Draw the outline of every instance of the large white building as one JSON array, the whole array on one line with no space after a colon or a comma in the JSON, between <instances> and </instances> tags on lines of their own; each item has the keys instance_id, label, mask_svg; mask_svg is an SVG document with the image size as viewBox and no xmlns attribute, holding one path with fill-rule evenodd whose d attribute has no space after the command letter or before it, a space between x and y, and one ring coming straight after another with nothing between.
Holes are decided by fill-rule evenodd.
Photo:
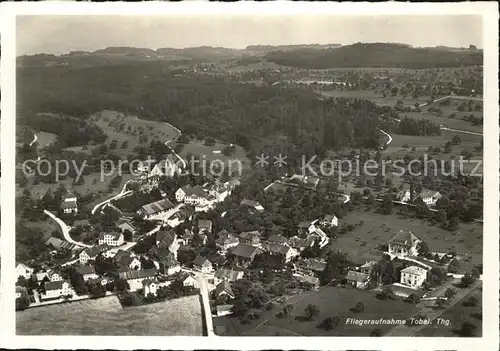
<instances>
[{"instance_id":1,"label":"large white building","mask_svg":"<svg viewBox=\"0 0 500 351\"><path fill-rule=\"evenodd\" d=\"M74 214L78 212L77 199L77 197L70 192L68 191L62 196L61 201L61 209L64 214Z\"/></svg>"},{"instance_id":2,"label":"large white building","mask_svg":"<svg viewBox=\"0 0 500 351\"><path fill-rule=\"evenodd\" d=\"M108 244L106 245L113 246L119 246L123 244L124 242L124 235L120 233L114 232L110 232L112 233L101 233L98 240L99 245Z\"/></svg>"},{"instance_id":3,"label":"large white building","mask_svg":"<svg viewBox=\"0 0 500 351\"><path fill-rule=\"evenodd\" d=\"M421 241L410 231L406 229L401 230L388 241L388 252L393 255L401 257L410 256L418 256L418 246Z\"/></svg>"},{"instance_id":4,"label":"large white building","mask_svg":"<svg viewBox=\"0 0 500 351\"><path fill-rule=\"evenodd\" d=\"M416 288L420 287L425 281L427 277L427 270L423 268L416 266L411 266L401 270L401 276L400 280L401 284L403 284L411 287Z\"/></svg>"}]
</instances>

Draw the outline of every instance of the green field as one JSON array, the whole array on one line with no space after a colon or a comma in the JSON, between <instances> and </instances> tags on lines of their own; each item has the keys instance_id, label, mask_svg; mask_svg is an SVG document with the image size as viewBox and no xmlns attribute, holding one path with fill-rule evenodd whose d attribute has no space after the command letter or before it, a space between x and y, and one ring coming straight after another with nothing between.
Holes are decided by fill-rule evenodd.
<instances>
[{"instance_id":1,"label":"green field","mask_svg":"<svg viewBox=\"0 0 500 351\"><path fill-rule=\"evenodd\" d=\"M439 336L457 337L458 335L452 331L461 328L463 322L469 322L475 325L477 328L474 333L474 336L480 337L482 334L482 320L478 318L482 313L482 287L474 290L451 308L443 313L440 317L444 319L450 320L450 326L446 327L434 324L427 326L417 333L416 336L430 337ZM466 307L461 304L469 299L472 295L478 299L478 304L475 306ZM443 329L446 328L446 335L443 335Z\"/></svg>"},{"instance_id":2,"label":"green field","mask_svg":"<svg viewBox=\"0 0 500 351\"><path fill-rule=\"evenodd\" d=\"M331 242L331 250L340 250L347 253L349 258L357 263L363 264L368 260L380 258L380 253L371 251L379 245L386 242L400 230L405 228L411 231L428 245L430 250L447 251L454 249L458 253L470 256L470 260L464 256L460 261L460 271L464 272L469 271L478 264L482 263L482 245L483 227L481 223L474 222L470 223L460 223L460 228L455 232L450 232L439 227L430 225L425 221L414 218L398 218L395 214L385 215L367 211L353 211L339 220L341 225L350 224L358 224L363 220L363 225L358 225L350 232L339 234L337 239ZM367 245L362 245L365 240Z\"/></svg>"},{"instance_id":3,"label":"green field","mask_svg":"<svg viewBox=\"0 0 500 351\"><path fill-rule=\"evenodd\" d=\"M240 333L236 335L254 336L369 336L374 329L381 329L383 333L391 329L393 325L365 325L361 326L346 323L348 318L374 319L387 318L404 319L412 315L416 310L415 306L399 300L377 300L374 292L359 290L353 288L329 287L324 287L316 292L305 292L303 297L292 302L293 308L291 317L278 318L275 314L278 310L277 308L270 314L251 324L238 326L239 331L232 330L230 325L226 323L228 334L238 332ZM337 316L341 319L339 326L333 330L329 331L317 327L322 320L331 316ZM319 314L312 320L304 320L304 310L308 304L315 304L319 309ZM359 313L351 310L361 301L364 305L364 311ZM227 319L235 319L231 317L221 317Z\"/></svg>"},{"instance_id":4,"label":"green field","mask_svg":"<svg viewBox=\"0 0 500 351\"><path fill-rule=\"evenodd\" d=\"M112 335L191 336L203 336L203 325L201 305L198 295L136 307L122 308L116 296L111 296L95 300L86 300L33 308L20 312L16 312L16 334L21 335Z\"/></svg>"}]
</instances>

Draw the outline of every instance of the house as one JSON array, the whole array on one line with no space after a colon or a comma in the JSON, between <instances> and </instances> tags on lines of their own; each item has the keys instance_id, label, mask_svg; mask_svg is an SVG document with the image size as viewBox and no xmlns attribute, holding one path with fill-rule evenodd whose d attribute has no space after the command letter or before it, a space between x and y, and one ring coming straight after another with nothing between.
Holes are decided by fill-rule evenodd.
<instances>
[{"instance_id":1,"label":"house","mask_svg":"<svg viewBox=\"0 0 500 351\"><path fill-rule=\"evenodd\" d=\"M126 271L130 269L136 270L140 270L142 265L142 264L138 257L133 256L130 252L122 250L118 250L114 256L113 258L113 262L121 269Z\"/></svg>"},{"instance_id":2,"label":"house","mask_svg":"<svg viewBox=\"0 0 500 351\"><path fill-rule=\"evenodd\" d=\"M278 244L280 245L284 245L288 244L288 240L283 236L279 235L272 235L267 239L268 243Z\"/></svg>"},{"instance_id":3,"label":"house","mask_svg":"<svg viewBox=\"0 0 500 351\"><path fill-rule=\"evenodd\" d=\"M130 287L129 291L136 291L142 289L142 281L146 279L150 279L156 276L156 269L148 269L146 270L131 270L124 272L119 272L119 278L124 279L128 282Z\"/></svg>"},{"instance_id":4,"label":"house","mask_svg":"<svg viewBox=\"0 0 500 351\"><path fill-rule=\"evenodd\" d=\"M233 235L225 230L221 230L217 235L218 237L216 241L216 246L218 250L224 252L231 248L236 247L239 243L239 239L237 238Z\"/></svg>"},{"instance_id":5,"label":"house","mask_svg":"<svg viewBox=\"0 0 500 351\"><path fill-rule=\"evenodd\" d=\"M439 199L441 198L441 194L439 192L431 190L424 190L417 196L422 199L425 204L429 206L434 206Z\"/></svg>"},{"instance_id":6,"label":"house","mask_svg":"<svg viewBox=\"0 0 500 351\"><path fill-rule=\"evenodd\" d=\"M257 247L245 244L239 243L237 246L233 247L228 251L235 259L236 264L246 267L254 260L255 256L263 253L263 250Z\"/></svg>"},{"instance_id":7,"label":"house","mask_svg":"<svg viewBox=\"0 0 500 351\"><path fill-rule=\"evenodd\" d=\"M70 250L72 251L80 249L77 245L61 239L54 237L50 237L44 244L53 248L58 251L65 250Z\"/></svg>"},{"instance_id":8,"label":"house","mask_svg":"<svg viewBox=\"0 0 500 351\"><path fill-rule=\"evenodd\" d=\"M150 294L157 296L158 282L157 280L153 279L146 279L142 281L143 289L143 293L146 297Z\"/></svg>"},{"instance_id":9,"label":"house","mask_svg":"<svg viewBox=\"0 0 500 351\"><path fill-rule=\"evenodd\" d=\"M292 176L288 178L286 177L284 178L285 182L289 182L297 184L301 184L309 187L316 188L319 183L319 178L315 177L302 175L294 174Z\"/></svg>"},{"instance_id":10,"label":"house","mask_svg":"<svg viewBox=\"0 0 500 351\"><path fill-rule=\"evenodd\" d=\"M320 225L327 227L339 226L338 225L338 219L335 215L331 214L326 214L320 222Z\"/></svg>"},{"instance_id":11,"label":"house","mask_svg":"<svg viewBox=\"0 0 500 351\"><path fill-rule=\"evenodd\" d=\"M122 234L123 233L126 231L128 231L133 234L135 234L137 233L137 229L132 225L130 221L124 219L120 219L117 224L117 229L118 227Z\"/></svg>"},{"instance_id":12,"label":"house","mask_svg":"<svg viewBox=\"0 0 500 351\"><path fill-rule=\"evenodd\" d=\"M320 259L310 258L306 258L308 259L303 259L294 264L294 271L295 275L306 276L316 276L325 270L326 266L326 261Z\"/></svg>"},{"instance_id":13,"label":"house","mask_svg":"<svg viewBox=\"0 0 500 351\"><path fill-rule=\"evenodd\" d=\"M52 282L58 281L62 281L63 280L62 276L58 272L51 270L49 270L46 275L48 279Z\"/></svg>"},{"instance_id":14,"label":"house","mask_svg":"<svg viewBox=\"0 0 500 351\"><path fill-rule=\"evenodd\" d=\"M308 221L300 222L298 225L298 227L299 233L304 234L309 234L315 232L317 229L315 225L315 223L318 221L316 220L312 221Z\"/></svg>"},{"instance_id":15,"label":"house","mask_svg":"<svg viewBox=\"0 0 500 351\"><path fill-rule=\"evenodd\" d=\"M191 220L194 212L195 212L195 210L192 206L186 205L181 207L175 212L167 219L165 221L169 226L173 228L177 227L180 223Z\"/></svg>"},{"instance_id":16,"label":"house","mask_svg":"<svg viewBox=\"0 0 500 351\"><path fill-rule=\"evenodd\" d=\"M99 254L104 253L110 249L109 245L103 244L105 245L101 245L89 247L80 252L79 256L79 260L80 264L85 265L90 260L95 260Z\"/></svg>"},{"instance_id":17,"label":"house","mask_svg":"<svg viewBox=\"0 0 500 351\"><path fill-rule=\"evenodd\" d=\"M88 281L90 279L96 279L100 276L97 274L96 275L95 267L93 266L80 266L75 268L75 271L83 276L84 281Z\"/></svg>"},{"instance_id":18,"label":"house","mask_svg":"<svg viewBox=\"0 0 500 351\"><path fill-rule=\"evenodd\" d=\"M137 212L143 219L147 219L149 220L154 219L158 219L162 217L169 217L175 210L175 206L170 200L166 199L162 199L142 206Z\"/></svg>"},{"instance_id":19,"label":"house","mask_svg":"<svg viewBox=\"0 0 500 351\"><path fill-rule=\"evenodd\" d=\"M219 180L216 180L215 184L210 187L209 190L209 196L212 196L215 200L215 202L222 202L229 195L230 195L232 190L228 182L221 184Z\"/></svg>"},{"instance_id":20,"label":"house","mask_svg":"<svg viewBox=\"0 0 500 351\"><path fill-rule=\"evenodd\" d=\"M299 276L298 279L301 284L304 285L310 289L315 289L319 288L320 283L319 278L312 276Z\"/></svg>"},{"instance_id":21,"label":"house","mask_svg":"<svg viewBox=\"0 0 500 351\"><path fill-rule=\"evenodd\" d=\"M423 268L416 266L411 266L401 270L401 276L400 280L401 284L416 288L420 287L425 281L427 277L427 270Z\"/></svg>"},{"instance_id":22,"label":"house","mask_svg":"<svg viewBox=\"0 0 500 351\"><path fill-rule=\"evenodd\" d=\"M22 263L18 263L16 266L16 276L17 278L21 276L26 279L30 279L34 271L34 269Z\"/></svg>"},{"instance_id":23,"label":"house","mask_svg":"<svg viewBox=\"0 0 500 351\"><path fill-rule=\"evenodd\" d=\"M182 202L195 205L200 205L206 202L208 194L201 186L197 185L193 187L188 185L178 189L175 193L175 197L178 202Z\"/></svg>"},{"instance_id":24,"label":"house","mask_svg":"<svg viewBox=\"0 0 500 351\"><path fill-rule=\"evenodd\" d=\"M220 268L215 272L214 279L214 284L217 285L221 282L224 281L234 282L235 281L243 278L244 276L244 271L235 270L226 268Z\"/></svg>"},{"instance_id":25,"label":"house","mask_svg":"<svg viewBox=\"0 0 500 351\"><path fill-rule=\"evenodd\" d=\"M227 297L233 300L235 296L233 292L229 282L227 281L223 281L217 285L215 289L214 294L216 298Z\"/></svg>"},{"instance_id":26,"label":"house","mask_svg":"<svg viewBox=\"0 0 500 351\"><path fill-rule=\"evenodd\" d=\"M255 246L259 246L261 245L260 240L260 235L259 231L247 231L249 232L244 232L240 233L239 238L239 242L250 245Z\"/></svg>"},{"instance_id":27,"label":"house","mask_svg":"<svg viewBox=\"0 0 500 351\"><path fill-rule=\"evenodd\" d=\"M87 280L87 284L90 285L98 285L105 286L110 282L109 278L99 277L97 278L92 278Z\"/></svg>"},{"instance_id":28,"label":"house","mask_svg":"<svg viewBox=\"0 0 500 351\"><path fill-rule=\"evenodd\" d=\"M396 195L396 199L401 202L406 203L410 202L411 197L410 194L410 190L406 189L407 190L402 190L397 193ZM416 194L417 193L413 192L413 199L415 199Z\"/></svg>"},{"instance_id":29,"label":"house","mask_svg":"<svg viewBox=\"0 0 500 351\"><path fill-rule=\"evenodd\" d=\"M313 246L315 242L315 237L311 236L307 236L306 238L301 238L297 236L294 236L288 240L288 245L293 248L300 252L307 248L309 248Z\"/></svg>"},{"instance_id":30,"label":"house","mask_svg":"<svg viewBox=\"0 0 500 351\"><path fill-rule=\"evenodd\" d=\"M346 275L347 284L359 289L367 289L369 286L370 279L370 275L366 274L357 271L349 270L347 276Z\"/></svg>"},{"instance_id":31,"label":"house","mask_svg":"<svg viewBox=\"0 0 500 351\"><path fill-rule=\"evenodd\" d=\"M297 250L296 250L291 247L287 245L283 245L272 243L266 243L263 247L265 251L269 253L271 255L277 255L282 256L285 263L286 263L290 262L293 258L297 256L298 254Z\"/></svg>"},{"instance_id":32,"label":"house","mask_svg":"<svg viewBox=\"0 0 500 351\"><path fill-rule=\"evenodd\" d=\"M421 242L412 232L406 229L402 229L388 241L388 249L389 253L398 256L416 256L418 253L418 246Z\"/></svg>"},{"instance_id":33,"label":"house","mask_svg":"<svg viewBox=\"0 0 500 351\"><path fill-rule=\"evenodd\" d=\"M209 273L213 270L212 263L207 259L206 258L199 255L198 255L193 262L193 268L202 272L203 273Z\"/></svg>"},{"instance_id":34,"label":"house","mask_svg":"<svg viewBox=\"0 0 500 351\"><path fill-rule=\"evenodd\" d=\"M177 252L180 246L178 242L176 233L172 230L168 230L162 230L157 232L156 237L156 244L158 248L163 249L167 249L173 254L175 259L177 259Z\"/></svg>"},{"instance_id":35,"label":"house","mask_svg":"<svg viewBox=\"0 0 500 351\"><path fill-rule=\"evenodd\" d=\"M247 199L243 199L240 204L246 206L250 207L258 211L263 211L264 209L264 208L259 202L252 200Z\"/></svg>"},{"instance_id":36,"label":"house","mask_svg":"<svg viewBox=\"0 0 500 351\"><path fill-rule=\"evenodd\" d=\"M110 233L101 233L98 240L98 245L102 245L106 244L110 246L119 246L123 244L124 242L124 236L122 233L112 232Z\"/></svg>"},{"instance_id":37,"label":"house","mask_svg":"<svg viewBox=\"0 0 500 351\"><path fill-rule=\"evenodd\" d=\"M212 221L210 220L199 220L198 223L198 233L201 234L211 234L212 232Z\"/></svg>"},{"instance_id":38,"label":"house","mask_svg":"<svg viewBox=\"0 0 500 351\"><path fill-rule=\"evenodd\" d=\"M198 289L199 287L198 281L191 275L189 274L183 274L185 275L181 275L180 278L178 278L182 283L184 287L188 287L188 286Z\"/></svg>"},{"instance_id":39,"label":"house","mask_svg":"<svg viewBox=\"0 0 500 351\"><path fill-rule=\"evenodd\" d=\"M64 296L73 295L74 291L68 281L60 280L56 281L45 282L44 286L45 294L42 294L42 300L45 300L59 298Z\"/></svg>"},{"instance_id":40,"label":"house","mask_svg":"<svg viewBox=\"0 0 500 351\"><path fill-rule=\"evenodd\" d=\"M74 195L68 190L66 193L62 195L61 202L61 211L65 214L74 214L78 212L77 199L78 198Z\"/></svg>"},{"instance_id":41,"label":"house","mask_svg":"<svg viewBox=\"0 0 500 351\"><path fill-rule=\"evenodd\" d=\"M233 312L233 308L234 306L230 304L223 304L225 305L220 305L216 306L216 312L218 317L232 314ZM222 335L218 333L217 335Z\"/></svg>"}]
</instances>

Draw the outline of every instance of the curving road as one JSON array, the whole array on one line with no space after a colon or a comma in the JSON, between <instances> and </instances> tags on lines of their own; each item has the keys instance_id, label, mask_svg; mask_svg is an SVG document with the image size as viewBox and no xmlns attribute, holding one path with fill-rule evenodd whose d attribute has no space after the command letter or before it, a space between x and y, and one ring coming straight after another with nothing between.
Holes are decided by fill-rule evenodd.
<instances>
[{"instance_id":1,"label":"curving road","mask_svg":"<svg viewBox=\"0 0 500 351\"><path fill-rule=\"evenodd\" d=\"M386 143L387 146L391 143L393 139L392 136L383 130L381 129L378 130L388 137L388 141Z\"/></svg>"},{"instance_id":2,"label":"curving road","mask_svg":"<svg viewBox=\"0 0 500 351\"><path fill-rule=\"evenodd\" d=\"M187 164L183 158L179 156L169 144L173 139L172 137L171 139L165 142L165 144L178 159L182 162L183 166L183 168L187 168ZM176 137L178 137L183 134L182 133L179 129L169 123L165 122L163 122L171 128L175 130L178 134L178 136Z\"/></svg>"},{"instance_id":3,"label":"curving road","mask_svg":"<svg viewBox=\"0 0 500 351\"><path fill-rule=\"evenodd\" d=\"M120 192L116 195L108 199L101 202L94 206L91 212L91 214L95 214L96 211L102 206L112 201L120 198L127 195L132 193L132 191L128 190L127 192L126 188L131 179L130 179L126 181Z\"/></svg>"},{"instance_id":4,"label":"curving road","mask_svg":"<svg viewBox=\"0 0 500 351\"><path fill-rule=\"evenodd\" d=\"M29 146L31 147L38 139L37 135L36 134L32 134L34 135L33 139L30 143Z\"/></svg>"},{"instance_id":5,"label":"curving road","mask_svg":"<svg viewBox=\"0 0 500 351\"><path fill-rule=\"evenodd\" d=\"M62 231L65 240L71 243L81 247L89 247L91 246L74 240L73 240L68 232L72 229L66 223L52 213L44 209L44 213L53 219L60 227Z\"/></svg>"}]
</instances>

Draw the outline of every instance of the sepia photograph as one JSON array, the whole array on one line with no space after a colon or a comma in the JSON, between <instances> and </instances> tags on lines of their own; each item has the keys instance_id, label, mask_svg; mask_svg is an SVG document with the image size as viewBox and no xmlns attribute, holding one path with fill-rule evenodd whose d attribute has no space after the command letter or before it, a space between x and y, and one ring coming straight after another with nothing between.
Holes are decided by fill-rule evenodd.
<instances>
[{"instance_id":1,"label":"sepia photograph","mask_svg":"<svg viewBox=\"0 0 500 351\"><path fill-rule=\"evenodd\" d=\"M7 224L13 245L8 251L2 243L2 256L12 256L14 272L2 265L2 281L9 274L15 283L14 332L17 336L189 336L220 337L304 337L408 337L471 340L483 338L484 284L486 273L486 222L495 220L498 237L498 208L487 209L485 197L498 206L498 117L486 108L485 74L485 17L479 13L433 14L367 14L324 12L274 14L209 12L205 14L118 14L16 14L14 27L15 101L1 125L12 119L12 153L5 151L7 131L2 136L2 158L16 184L2 183L2 209L14 213L12 221L2 223L2 238ZM486 124L490 122L493 147L487 156ZM489 246L490 256L498 260L498 246ZM2 297L14 288L2 288Z\"/></svg>"}]
</instances>

